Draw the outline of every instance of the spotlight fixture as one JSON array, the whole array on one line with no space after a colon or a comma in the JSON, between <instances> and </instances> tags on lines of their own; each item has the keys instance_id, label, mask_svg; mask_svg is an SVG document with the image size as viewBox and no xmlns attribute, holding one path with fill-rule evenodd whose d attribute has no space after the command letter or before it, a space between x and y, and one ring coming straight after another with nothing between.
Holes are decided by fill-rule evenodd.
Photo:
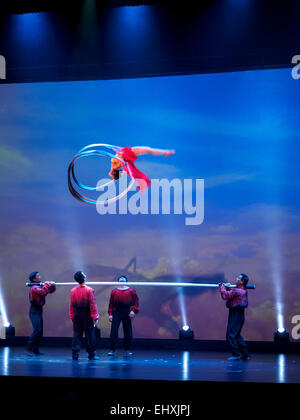
<instances>
[{"instance_id":1,"label":"spotlight fixture","mask_svg":"<svg viewBox=\"0 0 300 420\"><path fill-rule=\"evenodd\" d=\"M15 328L10 324L6 325L5 328L6 338L11 337L15 337Z\"/></svg>"},{"instance_id":2,"label":"spotlight fixture","mask_svg":"<svg viewBox=\"0 0 300 420\"><path fill-rule=\"evenodd\" d=\"M179 340L193 340L194 338L194 333L190 328L188 325L184 325L179 332Z\"/></svg>"},{"instance_id":3,"label":"spotlight fixture","mask_svg":"<svg viewBox=\"0 0 300 420\"><path fill-rule=\"evenodd\" d=\"M282 327L281 327L277 329L277 330L274 334L274 342L276 343L280 343L289 342L289 333Z\"/></svg>"}]
</instances>

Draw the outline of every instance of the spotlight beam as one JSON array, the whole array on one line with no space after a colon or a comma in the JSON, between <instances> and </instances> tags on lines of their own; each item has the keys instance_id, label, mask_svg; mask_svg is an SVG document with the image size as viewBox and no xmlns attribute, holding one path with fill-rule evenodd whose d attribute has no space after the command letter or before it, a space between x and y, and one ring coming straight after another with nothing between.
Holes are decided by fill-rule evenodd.
<instances>
[{"instance_id":1,"label":"spotlight beam","mask_svg":"<svg viewBox=\"0 0 300 420\"><path fill-rule=\"evenodd\" d=\"M218 288L219 284L192 283L184 282L132 282L128 281L125 285L140 286L157 286L180 287L199 287ZM120 285L120 282L116 281L110 281L108 282L85 282L86 285L98 285L102 286L111 285ZM57 286L75 286L79 283L71 282L57 282L59 283L53 282ZM30 287L35 285L39 286L43 284L42 282L37 282L35 283L31 282L27 282L26 285ZM257 285L248 284L246 289L255 289ZM224 285L231 288L236 288L237 286L233 284L227 283Z\"/></svg>"},{"instance_id":2,"label":"spotlight beam","mask_svg":"<svg viewBox=\"0 0 300 420\"><path fill-rule=\"evenodd\" d=\"M0 285L0 316L2 316L3 325L6 327L9 326L9 323L6 308L2 291L1 284Z\"/></svg>"}]
</instances>

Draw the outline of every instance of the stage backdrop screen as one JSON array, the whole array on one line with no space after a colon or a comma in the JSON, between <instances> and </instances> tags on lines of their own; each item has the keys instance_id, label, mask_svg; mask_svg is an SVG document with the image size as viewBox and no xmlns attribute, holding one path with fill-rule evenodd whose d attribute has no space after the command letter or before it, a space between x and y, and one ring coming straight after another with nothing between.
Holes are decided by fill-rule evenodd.
<instances>
[{"instance_id":1,"label":"stage backdrop screen","mask_svg":"<svg viewBox=\"0 0 300 420\"><path fill-rule=\"evenodd\" d=\"M44 281L71 282L76 271L83 270L89 281L111 281L124 273L131 281L155 281L217 283L223 281L234 282L239 273L246 273L257 288L248 292L249 299L244 330L246 340L273 340L273 334L280 323L291 332L293 315L300 314L299 129L299 81L293 79L289 68L229 73L96 81L14 84L1 85L0 122L1 265L0 272L2 307L19 337L30 333L28 288L24 286L31 272L38 271ZM197 339L225 339L228 310L217 289L137 286L136 290L140 300L140 311L133 323L133 333L136 338L177 338L179 329L186 323L191 327ZM137 157L136 167L150 178L152 185L141 194L135 187L113 206L90 205L79 202L70 193L67 180L68 167L75 154L83 147L93 143L175 150L170 156L147 154ZM44 336L72 336L72 324L69 318L70 286L58 286L55 293L47 296L44 311ZM109 178L110 158L103 156L90 156L77 160L75 167L78 182L94 187ZM109 336L110 326L107 313L109 297L113 286L93 286L101 318L98 325L104 338ZM79 193L97 200L109 192L81 190L78 186ZM118 193L130 179L124 174L113 185ZM151 197L158 190L160 195Z\"/></svg>"}]
</instances>

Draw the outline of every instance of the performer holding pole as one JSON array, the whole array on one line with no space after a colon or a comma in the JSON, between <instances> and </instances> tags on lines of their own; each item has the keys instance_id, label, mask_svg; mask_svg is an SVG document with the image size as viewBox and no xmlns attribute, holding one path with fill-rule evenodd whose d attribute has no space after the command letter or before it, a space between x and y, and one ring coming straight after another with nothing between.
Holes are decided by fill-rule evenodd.
<instances>
[{"instance_id":1,"label":"performer holding pole","mask_svg":"<svg viewBox=\"0 0 300 420\"><path fill-rule=\"evenodd\" d=\"M94 360L98 358L95 355L96 348L95 329L99 316L97 306L94 295L94 290L91 288L85 285L86 276L82 271L77 271L74 275L74 279L80 284L72 289L70 295L70 307L69 314L70 318L73 322L72 356L72 360L78 360L79 353L81 346L81 342L84 331L87 343L88 360Z\"/></svg>"},{"instance_id":2,"label":"performer holding pole","mask_svg":"<svg viewBox=\"0 0 300 420\"><path fill-rule=\"evenodd\" d=\"M226 301L226 305L229 310L228 323L227 327L226 338L231 348L232 353L232 357L229 357L228 360L238 360L240 359L249 360L250 358L245 341L241 335L241 331L245 320L244 312L248 305L247 286L248 280L249 280L247 275L242 273L236 278L236 288L231 288L222 283L219 284L219 288L222 299Z\"/></svg>"},{"instance_id":3,"label":"performer holding pole","mask_svg":"<svg viewBox=\"0 0 300 420\"><path fill-rule=\"evenodd\" d=\"M40 342L43 336L43 307L45 304L45 297L47 294L55 292L56 288L54 282L48 282L42 283L40 274L37 272L32 272L29 276L30 282L34 283L38 282L41 284L30 287L29 294L30 307L29 316L33 327L33 331L29 338L27 342L26 349L25 353L29 356L39 355L44 354L39 351Z\"/></svg>"},{"instance_id":4,"label":"performer holding pole","mask_svg":"<svg viewBox=\"0 0 300 420\"><path fill-rule=\"evenodd\" d=\"M127 355L132 355L131 347L132 335L132 321L137 313L139 312L139 300L135 290L126 285L127 279L125 276L119 277L120 286L112 290L108 310L109 320L112 324L110 337L111 341L109 355L115 355L116 341L118 337L118 332L120 324L122 321L124 334L124 347Z\"/></svg>"}]
</instances>

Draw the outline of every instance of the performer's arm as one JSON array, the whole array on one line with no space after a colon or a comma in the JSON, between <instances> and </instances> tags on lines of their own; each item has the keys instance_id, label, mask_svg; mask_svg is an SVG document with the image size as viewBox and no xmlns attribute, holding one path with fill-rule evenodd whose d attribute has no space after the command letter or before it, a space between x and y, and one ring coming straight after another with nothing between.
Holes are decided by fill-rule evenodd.
<instances>
[{"instance_id":1,"label":"performer's arm","mask_svg":"<svg viewBox=\"0 0 300 420\"><path fill-rule=\"evenodd\" d=\"M130 310L136 314L139 312L139 300L135 290L132 292L133 304L130 309Z\"/></svg>"},{"instance_id":2,"label":"performer's arm","mask_svg":"<svg viewBox=\"0 0 300 420\"><path fill-rule=\"evenodd\" d=\"M114 301L114 294L112 290L109 303L108 311L108 315L111 316L113 315Z\"/></svg>"},{"instance_id":3,"label":"performer's arm","mask_svg":"<svg viewBox=\"0 0 300 420\"><path fill-rule=\"evenodd\" d=\"M132 147L132 151L138 156L139 155L149 154L154 155L164 155L168 156L175 153L175 150L163 149L159 149L141 146L134 146L136 147Z\"/></svg>"},{"instance_id":4,"label":"performer's arm","mask_svg":"<svg viewBox=\"0 0 300 420\"><path fill-rule=\"evenodd\" d=\"M74 308L72 300L72 293L70 296L69 314L69 316L72 321L74 320L75 313L74 312Z\"/></svg>"},{"instance_id":5,"label":"performer's arm","mask_svg":"<svg viewBox=\"0 0 300 420\"><path fill-rule=\"evenodd\" d=\"M33 286L35 294L41 296L45 296L50 293L53 293L56 289L56 287L54 283L46 282L41 286Z\"/></svg>"},{"instance_id":6,"label":"performer's arm","mask_svg":"<svg viewBox=\"0 0 300 420\"><path fill-rule=\"evenodd\" d=\"M50 294L55 292L56 291L56 287L54 282L45 282L44 285L47 285L48 290L48 294L49 292Z\"/></svg>"},{"instance_id":7,"label":"performer's arm","mask_svg":"<svg viewBox=\"0 0 300 420\"><path fill-rule=\"evenodd\" d=\"M233 289L235 288L228 289L223 285L221 285L220 288L220 293L223 300L229 300L239 295L238 289Z\"/></svg>"},{"instance_id":8,"label":"performer's arm","mask_svg":"<svg viewBox=\"0 0 300 420\"><path fill-rule=\"evenodd\" d=\"M95 300L94 291L95 290L91 290L89 294L89 303L91 316L95 322L99 317L97 305Z\"/></svg>"}]
</instances>

